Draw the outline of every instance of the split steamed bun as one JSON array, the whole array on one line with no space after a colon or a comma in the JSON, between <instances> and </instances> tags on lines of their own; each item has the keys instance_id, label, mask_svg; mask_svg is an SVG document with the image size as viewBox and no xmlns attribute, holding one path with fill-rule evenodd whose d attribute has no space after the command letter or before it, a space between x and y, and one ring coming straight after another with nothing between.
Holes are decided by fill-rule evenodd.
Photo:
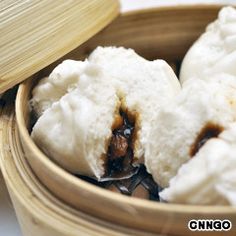
<instances>
[{"instance_id":1,"label":"split steamed bun","mask_svg":"<svg viewBox=\"0 0 236 236\"><path fill-rule=\"evenodd\" d=\"M198 79L190 79L184 83L181 93L170 103L165 107L160 110L156 117L156 121L158 125L154 126L150 133L149 142L146 149L145 163L148 171L151 173L155 181L162 187L167 187L171 178L175 176L181 165L193 158L201 147L209 138L217 136L233 122L236 120L236 81L234 76L224 74L214 77L206 81Z\"/></svg>"},{"instance_id":2,"label":"split steamed bun","mask_svg":"<svg viewBox=\"0 0 236 236\"><path fill-rule=\"evenodd\" d=\"M207 26L205 33L197 40L189 50L186 55L182 63L180 74L180 79L181 83L192 77L196 78L207 79L213 75L216 75L223 72L232 75L236 76L236 14L236 10L232 7L224 7L219 13L217 20Z\"/></svg>"},{"instance_id":3,"label":"split steamed bun","mask_svg":"<svg viewBox=\"0 0 236 236\"><path fill-rule=\"evenodd\" d=\"M72 172L90 176L95 176L99 179L104 175L107 150L112 136L112 127L115 122L119 109L126 111L130 114L135 117L135 125L136 133L133 147L135 160L145 158L145 147L148 141L148 134L152 128L154 114L158 113L161 107L170 102L180 90L180 85L172 69L162 60L148 61L136 54L133 50L129 49L110 47L104 48L98 47L90 56L88 60L84 62L69 62L72 69L65 69L66 63L59 65L61 70L55 68L51 75L41 82L35 87L32 100L34 105L34 109L41 115L33 128L32 137L36 143L42 150L63 167ZM55 72L55 77L51 76Z\"/></svg>"},{"instance_id":4,"label":"split steamed bun","mask_svg":"<svg viewBox=\"0 0 236 236\"><path fill-rule=\"evenodd\" d=\"M236 124L233 124L230 128L222 133L218 138L214 138L208 141L199 151L193 159L189 160L186 164L182 165L178 171L178 173L170 182L170 186L162 191L159 195L166 201L174 203L210 205L236 205L236 155L235 157L236 149L235 139L236 137Z\"/></svg>"},{"instance_id":5,"label":"split steamed bun","mask_svg":"<svg viewBox=\"0 0 236 236\"><path fill-rule=\"evenodd\" d=\"M137 54L131 49L111 47L98 47L89 57L89 61L97 65L99 65L110 79L109 82L116 90L118 94L122 99L128 111L136 117L136 125L139 129L134 147L134 155L135 159L139 159L144 156L145 158L145 147L149 141L148 134L153 125L154 120L153 118L160 109L160 107L164 106L180 92L180 85L172 69L165 61L161 60L148 61Z\"/></svg>"}]
</instances>

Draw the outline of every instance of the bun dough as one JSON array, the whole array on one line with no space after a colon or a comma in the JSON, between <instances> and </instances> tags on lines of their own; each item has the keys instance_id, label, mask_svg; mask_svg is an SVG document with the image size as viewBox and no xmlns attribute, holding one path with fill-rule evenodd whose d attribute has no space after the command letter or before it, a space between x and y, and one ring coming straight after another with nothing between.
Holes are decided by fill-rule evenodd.
<instances>
[{"instance_id":1,"label":"bun dough","mask_svg":"<svg viewBox=\"0 0 236 236\"><path fill-rule=\"evenodd\" d=\"M223 132L218 138L214 138L208 141L200 150L193 159L189 160L186 164L182 165L178 171L178 173L170 182L170 186L160 193L161 198L169 202L176 203L192 204L211 205L232 205L236 206L236 155L235 157L236 149L235 141L236 135L236 124L234 123L228 130Z\"/></svg>"},{"instance_id":2,"label":"bun dough","mask_svg":"<svg viewBox=\"0 0 236 236\"><path fill-rule=\"evenodd\" d=\"M180 79L182 86L182 90L175 99L169 106L162 109L157 116L159 123L150 133L150 137L154 137L146 149L146 165L156 181L163 187L168 187L160 193L161 198L168 202L176 203L210 205L236 205L236 160L235 156L236 146L236 94L236 10L231 7L225 7L219 12L218 19L214 22L208 25L205 32L194 44L189 50L186 55L181 66ZM159 137L155 136L157 133Z\"/></svg>"},{"instance_id":3,"label":"bun dough","mask_svg":"<svg viewBox=\"0 0 236 236\"><path fill-rule=\"evenodd\" d=\"M131 49L111 47L99 47L89 56L89 61L101 67L108 77L110 78L109 83L115 88L125 107L132 114L136 117L136 125L138 128L137 138L134 147L134 156L136 161L145 156L145 147L149 141L148 134L154 125L154 121L153 117L157 114L161 107L165 105L177 95L180 90L180 85L172 69L165 61L161 60L148 61L137 54Z\"/></svg>"},{"instance_id":4,"label":"bun dough","mask_svg":"<svg viewBox=\"0 0 236 236\"><path fill-rule=\"evenodd\" d=\"M152 175L155 181L162 187L167 187L171 178L175 176L180 166L192 158L194 159L201 145L209 138L217 136L220 132L227 128L230 124L236 120L236 82L235 77L223 74L216 77L213 77L207 81L198 79L190 79L183 84L182 90L171 103L161 109L155 118L158 124L151 129L149 141L146 148L145 163L148 170Z\"/></svg>"},{"instance_id":5,"label":"bun dough","mask_svg":"<svg viewBox=\"0 0 236 236\"><path fill-rule=\"evenodd\" d=\"M236 76L236 14L236 10L232 7L224 7L219 13L217 20L212 23L208 25L205 32L193 45L189 50L183 60L180 73L180 79L181 83L192 77L196 78L207 79L213 75L216 75L223 72L232 75Z\"/></svg>"},{"instance_id":6,"label":"bun dough","mask_svg":"<svg viewBox=\"0 0 236 236\"><path fill-rule=\"evenodd\" d=\"M53 103L51 107L45 111L37 121L32 132L32 137L39 147L50 157L70 172L99 177L104 174L104 159L101 158L102 154L106 153L107 143L111 135L111 128L115 114L119 101L113 88L108 85L103 83L102 77L104 76L99 69L91 68L94 74L84 74L78 83L78 87L64 96L58 101Z\"/></svg>"},{"instance_id":7,"label":"bun dough","mask_svg":"<svg viewBox=\"0 0 236 236\"><path fill-rule=\"evenodd\" d=\"M133 145L134 153L134 159L141 162L145 155L145 147L148 142L148 134L154 124L154 115L159 112L160 108L173 99L180 90L180 85L175 75L170 67L162 60L148 61L136 54L133 50L129 49L110 47L104 48L98 47L91 55L87 61L83 62L78 62L68 61L59 65L59 69L55 68L51 75L41 82L35 87L32 100L36 111L40 116L35 125L32 132L32 137L38 146L47 154L63 167L72 172L90 176L95 176L99 179L103 176L105 169L104 164L108 147L112 134L112 126L115 122L120 108L135 117L136 138ZM70 69L65 68L67 63L69 63ZM53 78L53 74L58 75ZM56 81L59 77L59 83Z\"/></svg>"},{"instance_id":8,"label":"bun dough","mask_svg":"<svg viewBox=\"0 0 236 236\"><path fill-rule=\"evenodd\" d=\"M38 117L55 102L59 100L63 95L72 90L76 87L80 77L86 70L88 63L87 61L83 61L65 60L54 69L49 76L44 78L40 80L36 87L33 89L32 94L31 104L37 116Z\"/></svg>"}]
</instances>

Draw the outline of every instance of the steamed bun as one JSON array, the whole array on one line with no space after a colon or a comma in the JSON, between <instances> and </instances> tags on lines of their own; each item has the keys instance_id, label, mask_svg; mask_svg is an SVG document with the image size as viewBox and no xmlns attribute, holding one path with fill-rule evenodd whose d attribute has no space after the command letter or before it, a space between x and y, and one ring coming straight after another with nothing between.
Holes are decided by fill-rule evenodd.
<instances>
[{"instance_id":1,"label":"steamed bun","mask_svg":"<svg viewBox=\"0 0 236 236\"><path fill-rule=\"evenodd\" d=\"M150 132L149 142L146 149L145 162L147 169L152 175L155 181L162 187L167 187L171 178L175 176L180 166L192 158L194 159L198 151L205 142L212 137L216 137L233 122L236 120L236 79L232 76L223 74L216 77L213 77L207 81L193 78L186 81L183 85L182 91L176 96L175 100L170 103L165 107L160 110L156 117L156 121L158 125L154 126Z\"/></svg>"},{"instance_id":2,"label":"steamed bun","mask_svg":"<svg viewBox=\"0 0 236 236\"><path fill-rule=\"evenodd\" d=\"M232 205L236 206L236 154L236 145L235 141L236 135L236 124L234 123L230 128L222 133L218 138L214 138L208 141L198 152L195 157L180 167L177 174L170 182L170 186L162 191L160 195L163 199L169 202L176 203L210 205Z\"/></svg>"},{"instance_id":3,"label":"steamed bun","mask_svg":"<svg viewBox=\"0 0 236 236\"><path fill-rule=\"evenodd\" d=\"M206 79L219 73L227 73L236 76L236 14L236 10L232 7L224 7L219 13L217 20L212 23L208 25L205 32L193 45L189 50L183 60L180 73L180 77L181 83L192 77L197 78Z\"/></svg>"},{"instance_id":4,"label":"steamed bun","mask_svg":"<svg viewBox=\"0 0 236 236\"><path fill-rule=\"evenodd\" d=\"M136 54L133 50L113 47L98 47L85 62L77 62L71 61L67 62L72 69L66 68L66 61L57 67L62 69L55 68L51 75L34 88L33 99L34 109L41 115L33 128L32 137L38 146L49 156L66 169L74 173L78 173L89 176L95 176L99 179L104 175L106 166L108 147L112 138L113 124L116 123L116 119L120 109L133 116L135 120L135 131L134 140L132 140L132 146L134 154L134 161L142 162L145 157L145 148L148 142L149 133L155 121L153 118L159 111L161 107L167 104L177 95L180 90L180 85L175 75L170 66L163 60L148 61Z\"/></svg>"},{"instance_id":5,"label":"steamed bun","mask_svg":"<svg viewBox=\"0 0 236 236\"><path fill-rule=\"evenodd\" d=\"M107 84L104 84L102 71L97 68L96 69L91 66L92 74L84 74L78 82L77 88L65 95L56 102L40 116L32 130L31 136L36 143L45 153L70 172L82 174L99 178L104 174L104 168L105 160L101 157L106 151L109 139L112 133L111 128L117 108L119 105L119 100L113 88Z\"/></svg>"},{"instance_id":6,"label":"steamed bun","mask_svg":"<svg viewBox=\"0 0 236 236\"><path fill-rule=\"evenodd\" d=\"M138 126L137 138L134 147L134 153L135 159L139 159L144 156L145 159L145 146L149 141L148 134L153 125L155 114L159 111L162 106L169 103L180 91L180 85L176 76L170 66L164 60L159 60L149 61L136 54L134 50L120 47L99 47L93 51L89 57L89 61L101 67L106 74L109 79L110 77L109 83L114 87L118 94L122 99L128 111L136 117L136 126Z\"/></svg>"}]
</instances>

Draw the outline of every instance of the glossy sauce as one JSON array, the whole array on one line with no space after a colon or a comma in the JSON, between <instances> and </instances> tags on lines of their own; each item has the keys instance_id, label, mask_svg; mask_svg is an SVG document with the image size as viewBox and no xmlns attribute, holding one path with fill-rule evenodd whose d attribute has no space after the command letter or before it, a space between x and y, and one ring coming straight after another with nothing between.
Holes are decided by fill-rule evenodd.
<instances>
[{"instance_id":1,"label":"glossy sauce","mask_svg":"<svg viewBox=\"0 0 236 236\"><path fill-rule=\"evenodd\" d=\"M135 124L135 122L134 121L130 121L127 114L121 110L120 113L121 121L118 127L115 128L112 133L112 137L108 148L106 168L106 172L104 177L118 178L122 178L122 176L131 175L129 174L135 170L137 168L132 165L133 159L133 153L132 142Z\"/></svg>"},{"instance_id":2,"label":"glossy sauce","mask_svg":"<svg viewBox=\"0 0 236 236\"><path fill-rule=\"evenodd\" d=\"M111 138L106 156L104 159L107 160L105 166L106 172L99 182L95 179L83 176L77 176L82 179L98 186L109 190L115 192L122 194L139 198L152 200L159 201L159 194L160 188L154 181L151 175L147 172L145 167L142 163L137 166L133 166L133 161L134 157L133 150L133 144L135 140L136 136L135 131L135 119L130 118L127 113L121 110L120 115L116 117Z\"/></svg>"},{"instance_id":3,"label":"glossy sauce","mask_svg":"<svg viewBox=\"0 0 236 236\"><path fill-rule=\"evenodd\" d=\"M216 124L210 123L210 122L206 124L200 132L195 141L192 145L190 149L190 156L193 157L206 142L210 139L218 136L224 129L224 128Z\"/></svg>"}]
</instances>

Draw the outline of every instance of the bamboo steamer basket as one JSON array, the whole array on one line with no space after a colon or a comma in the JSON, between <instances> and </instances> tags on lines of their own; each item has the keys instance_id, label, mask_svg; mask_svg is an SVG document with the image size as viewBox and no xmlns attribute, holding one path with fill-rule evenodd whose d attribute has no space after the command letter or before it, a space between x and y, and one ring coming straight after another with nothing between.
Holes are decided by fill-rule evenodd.
<instances>
[{"instance_id":1,"label":"bamboo steamer basket","mask_svg":"<svg viewBox=\"0 0 236 236\"><path fill-rule=\"evenodd\" d=\"M15 119L14 102L15 98L14 91L7 94L7 103L2 109L0 106L0 133L2 140L0 148L1 152L1 156L0 163L2 167L2 173L6 181L8 190L11 198L24 236L76 236L80 235L87 236L93 235L94 236L128 236L135 235L140 236L145 235L150 236L154 236L154 234L150 234L142 231L119 226L99 219L72 208L58 199L46 189L34 174L25 157L21 146L17 124Z\"/></svg>"},{"instance_id":2,"label":"bamboo steamer basket","mask_svg":"<svg viewBox=\"0 0 236 236\"><path fill-rule=\"evenodd\" d=\"M17 125L15 124L13 108L9 108L8 114L10 118L8 129L3 129L7 124L2 117L2 133L4 138L3 143L10 143L9 150L2 150L2 167L4 176L20 222L25 235L38 235L30 232L36 232L40 235L76 235L75 225L81 229L82 235L99 235L100 231L104 235L157 235L161 233L172 235L204 235L204 232L190 232L187 227L188 221L192 219L230 219L235 230L236 222L236 208L228 206L195 206L160 203L128 197L99 188L81 180L70 174L55 164L39 150L29 136L29 108L28 103L31 95L31 91L37 80L46 75L59 63L66 58L83 59L98 45L119 45L133 48L141 55L149 59L162 58L173 64L178 65L189 47L202 32L207 24L216 18L220 6L194 6L168 7L132 12L120 16L101 32L68 54L32 76L25 82L21 84L17 94L16 105L16 119ZM225 232L207 232L207 235L235 235L235 231ZM62 227L57 226L61 219ZM38 221L41 226L37 227Z\"/></svg>"}]
</instances>

